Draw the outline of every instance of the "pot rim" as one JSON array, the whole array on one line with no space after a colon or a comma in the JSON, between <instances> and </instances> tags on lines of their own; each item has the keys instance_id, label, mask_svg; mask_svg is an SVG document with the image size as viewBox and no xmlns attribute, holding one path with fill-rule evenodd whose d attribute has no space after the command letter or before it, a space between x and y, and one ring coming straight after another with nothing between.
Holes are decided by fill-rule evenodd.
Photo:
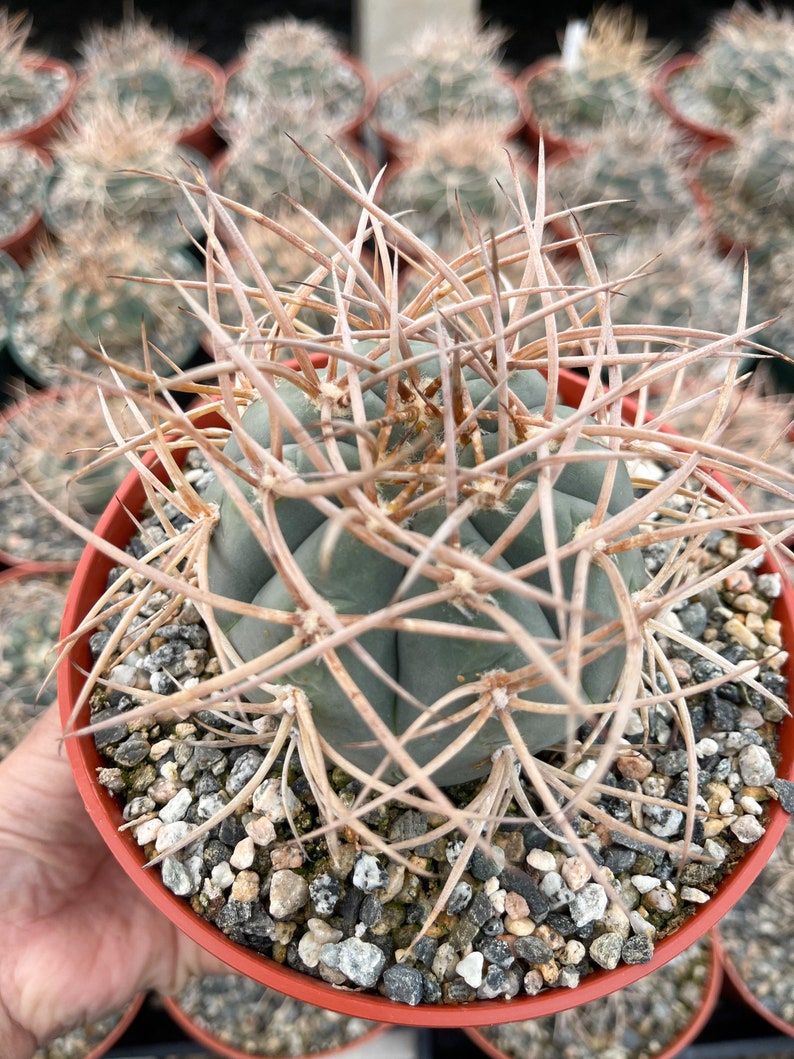
<instances>
[{"instance_id":1,"label":"pot rim","mask_svg":"<svg viewBox=\"0 0 794 1059\"><path fill-rule=\"evenodd\" d=\"M196 914L185 900L165 889L156 873L142 870L146 858L130 831L119 831L123 816L114 796L96 783L96 771L103 763L91 738L66 737L65 746L85 807L114 856L143 893L185 934L240 973L291 996L322 1007L376 1021L405 1025L457 1028L538 1017L576 1006L626 986L660 967L709 930L734 905L760 873L790 819L777 800L770 807L764 836L746 852L731 873L722 879L710 900L701 906L673 933L656 942L652 960L645 964L623 965L610 972L599 969L585 977L575 989L547 989L532 997L475 1001L467 1004L406 1006L382 996L338 988L231 942L219 929ZM71 634L101 592L114 559L88 545L78 565L64 611L62 637ZM122 550L132 531L131 512L140 511L145 493L137 472L132 470L100 520L95 532ZM88 663L88 646L86 637L76 645L72 664L62 664L58 671L58 696L62 722L66 727ZM781 722L779 749L784 766L779 775L794 781L794 713ZM783 621L786 641L794 644L794 589L784 576L782 596L777 600L777 616ZM560 371L561 397L582 391L586 379L567 371ZM226 425L218 413L208 413L210 423ZM165 470L147 461L152 470L165 478ZM631 401L623 402L626 416L632 413ZM770 559L766 568L775 569Z\"/></svg>"},{"instance_id":2,"label":"pot rim","mask_svg":"<svg viewBox=\"0 0 794 1059\"><path fill-rule=\"evenodd\" d=\"M699 1006L693 1012L689 1023L680 1030L661 1051L654 1055L654 1059L673 1059L699 1035L713 1013L718 1001L723 978L723 968L718 955L715 931L711 930L709 938L708 974L700 1000ZM493 1059L512 1059L512 1057L492 1042L477 1027L464 1027L464 1032L487 1055Z\"/></svg>"},{"instance_id":3,"label":"pot rim","mask_svg":"<svg viewBox=\"0 0 794 1059\"><path fill-rule=\"evenodd\" d=\"M203 1026L180 1006L177 995L163 995L160 998L170 1017L190 1036L210 1051L228 1059L270 1059L264 1052L252 1052L244 1051L225 1041ZM376 1038L386 1031L389 1027L385 1022L371 1028L354 1040L327 1049L323 1048L307 1054L313 1059L328 1059L347 1052ZM298 1056L291 1056L287 1059L298 1059Z\"/></svg>"},{"instance_id":4,"label":"pot rim","mask_svg":"<svg viewBox=\"0 0 794 1059\"><path fill-rule=\"evenodd\" d=\"M718 926L714 930L714 940L715 950L726 978L730 984L736 991L743 1002L756 1014L782 1033L790 1037L794 1037L794 1023L788 1022L765 1006L751 987L734 962L726 947Z\"/></svg>"},{"instance_id":5,"label":"pot rim","mask_svg":"<svg viewBox=\"0 0 794 1059\"><path fill-rule=\"evenodd\" d=\"M64 60L51 56L39 56L26 59L24 65L35 70L61 71L66 77L66 88L61 98L49 112L25 126L0 134L0 143L20 140L35 145L45 144L65 116L72 102L77 84L77 73L72 64Z\"/></svg>"}]
</instances>

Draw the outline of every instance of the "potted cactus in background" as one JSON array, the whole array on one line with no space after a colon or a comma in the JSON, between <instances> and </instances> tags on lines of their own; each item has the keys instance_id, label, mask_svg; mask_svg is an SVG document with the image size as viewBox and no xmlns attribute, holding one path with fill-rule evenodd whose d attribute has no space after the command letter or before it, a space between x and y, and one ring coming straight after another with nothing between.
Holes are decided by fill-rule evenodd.
<instances>
[{"instance_id":1,"label":"potted cactus in background","mask_svg":"<svg viewBox=\"0 0 794 1059\"><path fill-rule=\"evenodd\" d=\"M489 124L506 138L517 136L523 124L512 75L501 65L499 53L506 35L492 26L486 29L442 23L422 28L407 44L403 68L380 84L372 121L373 128L392 156L402 157L425 125L440 126L454 119Z\"/></svg>"},{"instance_id":2,"label":"potted cactus in background","mask_svg":"<svg viewBox=\"0 0 794 1059\"><path fill-rule=\"evenodd\" d=\"M209 156L221 145L213 126L222 103L225 81L222 69L209 57L191 50L168 30L154 26L146 16L137 13L125 16L117 26L96 25L85 32L80 45L82 56L77 68L80 78L74 104L75 117L80 122L99 103L116 103L120 108L133 104L154 118L165 120L169 126L172 138Z\"/></svg>"},{"instance_id":3,"label":"potted cactus in background","mask_svg":"<svg viewBox=\"0 0 794 1059\"><path fill-rule=\"evenodd\" d=\"M301 1059L306 1056L333 1057L354 1048L363 1048L387 1029L385 1025L343 1015L286 997L251 980L232 974L193 979L179 994L162 998L167 1011L188 1035L213 1053L231 1059L271 1059Z\"/></svg>"},{"instance_id":4,"label":"potted cactus in background","mask_svg":"<svg viewBox=\"0 0 794 1059\"><path fill-rule=\"evenodd\" d=\"M76 86L75 70L65 61L41 55L28 47L31 24L24 12L12 13L6 8L0 8L0 142L12 139L23 140L38 144L45 143L57 127L68 108Z\"/></svg>"},{"instance_id":5,"label":"potted cactus in background","mask_svg":"<svg viewBox=\"0 0 794 1059\"><path fill-rule=\"evenodd\" d=\"M352 56L342 51L333 33L320 23L287 17L253 26L249 29L244 47L238 58L227 70L227 82L220 122L228 138L234 141L238 126L274 124L283 127L283 116L311 114L327 134L338 137L356 137L374 105L375 88L368 70Z\"/></svg>"},{"instance_id":6,"label":"potted cactus in background","mask_svg":"<svg viewBox=\"0 0 794 1059\"><path fill-rule=\"evenodd\" d=\"M791 119L794 97L792 92L763 107L735 144L710 144L701 149L692 162L693 181L704 216L704 222L722 241L726 247L759 248L767 251L779 241L780 234L790 230L794 216L794 132Z\"/></svg>"},{"instance_id":7,"label":"potted cactus in background","mask_svg":"<svg viewBox=\"0 0 794 1059\"><path fill-rule=\"evenodd\" d=\"M40 246L24 276L24 282L12 310L8 347L19 368L34 381L46 385L64 381L64 377L76 371L95 373L101 368L96 356L100 346L112 360L141 368L145 362L140 335L145 332L149 351L155 359L157 372L169 372L174 363L187 363L197 350L203 326L194 318L179 311L180 294L169 282L147 287L127 276L161 278L164 273L186 282L201 276L198 262L184 251L142 242L130 231L101 225L61 241ZM154 351L167 351L165 360Z\"/></svg>"},{"instance_id":8,"label":"potted cactus in background","mask_svg":"<svg viewBox=\"0 0 794 1059\"><path fill-rule=\"evenodd\" d=\"M465 248L464 226L501 229L508 227L515 209L506 190L512 183L511 159L508 153L508 143L500 132L487 123L457 119L423 130L401 163L392 163L387 170L383 196L383 206L393 214L405 214L404 223L429 244L447 256L455 256ZM531 185L528 161L518 152L512 152L524 176L525 190Z\"/></svg>"},{"instance_id":9,"label":"potted cactus in background","mask_svg":"<svg viewBox=\"0 0 794 1059\"><path fill-rule=\"evenodd\" d=\"M187 176L192 168L208 165L201 154L176 141L168 118L148 115L136 102L121 104L101 98L82 116L79 123L66 126L50 147L56 167L47 192L45 218L47 227L55 236L73 239L88 226L114 228L140 240L173 247L184 246L200 232L178 186L148 179L143 173L149 171Z\"/></svg>"},{"instance_id":10,"label":"potted cactus in background","mask_svg":"<svg viewBox=\"0 0 794 1059\"><path fill-rule=\"evenodd\" d=\"M30 247L40 233L47 185L52 169L52 161L48 154L41 149L23 141L0 142L0 251L5 251L20 263L25 263L30 253Z\"/></svg>"},{"instance_id":11,"label":"potted cactus in background","mask_svg":"<svg viewBox=\"0 0 794 1059\"><path fill-rule=\"evenodd\" d=\"M89 473L80 474L112 441L95 385L73 384L32 393L24 389L12 393L13 400L0 419L0 559L7 564L24 563L28 565L76 562L82 550L80 538L65 532L55 517L41 511L29 489L37 490L52 504L86 526L93 526L108 503L125 473L125 461L118 458L98 465ZM109 397L116 414L124 415L123 407L117 398Z\"/></svg>"},{"instance_id":12,"label":"potted cactus in background","mask_svg":"<svg viewBox=\"0 0 794 1059\"><path fill-rule=\"evenodd\" d=\"M753 10L747 3L737 2L729 10L719 13L714 19L696 55L678 55L663 67L656 80L655 93L657 100L680 127L700 140L726 143L740 141L761 110L783 95L794 93L794 17L788 8L765 4L760 11Z\"/></svg>"},{"instance_id":13,"label":"potted cactus in background","mask_svg":"<svg viewBox=\"0 0 794 1059\"><path fill-rule=\"evenodd\" d=\"M623 277L602 278L585 238L577 239L588 286L572 290L560 283L544 233L543 186L532 213L515 181L516 227L482 239L449 264L357 186L327 172L363 209L358 238L324 256L305 284L334 290L334 328L325 336L303 325L300 300L283 298L248 255L266 313L257 320L223 247L246 249L231 206L201 184L191 190L206 198L208 311L189 301L214 338L215 364L151 383L139 398L156 419L121 442L136 468L98 526L75 577L63 628L70 648L59 669L59 699L66 728L90 724L96 737L66 740L75 775L104 839L140 888L188 933L247 975L307 1002L382 1021L463 1025L533 1017L589 1000L660 967L705 932L755 877L786 824L778 800L791 784L794 753L784 666L791 627L791 592L769 561L777 536L730 491L766 481L764 464L718 444L726 395L734 391L745 332L740 305L735 336L653 324L612 325L609 292ZM663 375L714 358L727 364L708 424L699 435L676 436L676 406L646 424L632 401ZM725 772L756 788L754 800L721 815L709 784ZM214 313L216 281L235 292L243 327L232 337ZM524 284L503 287L498 256L523 242ZM203 397L190 411L156 411L150 395L163 389ZM400 299L399 262L416 264L428 275L423 292ZM622 379L620 346L646 339L646 361ZM130 766L152 780L132 801L125 797ZM520 338L531 319L543 319L546 338L525 345ZM372 228L378 267L362 259L362 235ZM239 206L242 215L275 230L278 222ZM582 955L571 964L559 955L576 938ZM769 483L793 513L792 491Z\"/></svg>"},{"instance_id":14,"label":"potted cactus in background","mask_svg":"<svg viewBox=\"0 0 794 1059\"><path fill-rule=\"evenodd\" d=\"M254 210L275 213L288 208L287 197L296 200L323 220L340 223L350 231L356 223L358 213L355 203L322 175L312 157L333 168L339 166L341 145L328 136L327 129L296 109L288 112L282 111L282 124L272 125L252 119L236 127L234 137L228 149L217 158L214 167L214 183L224 196L249 203ZM364 184L368 186L374 177L375 164L367 152L354 144L344 143L344 154ZM293 139L300 129L300 147Z\"/></svg>"},{"instance_id":15,"label":"potted cactus in background","mask_svg":"<svg viewBox=\"0 0 794 1059\"><path fill-rule=\"evenodd\" d=\"M636 117L630 121L618 120L606 123L593 138L587 151L583 154L561 159L546 170L548 196L555 206L559 203L576 203L578 208L587 203L604 202L593 217L581 213L580 221L590 232L594 223L603 231L623 236L654 231L661 226L675 227L691 216L694 210L694 199L686 176L685 159L676 133L665 120Z\"/></svg>"},{"instance_id":16,"label":"potted cactus in background","mask_svg":"<svg viewBox=\"0 0 794 1059\"><path fill-rule=\"evenodd\" d=\"M604 7L598 9L587 23L570 23L563 38L561 55L539 59L518 76L517 89L530 136L535 147L543 137L548 153L561 150L566 153L585 149L604 124L653 116L653 105L650 89L655 72L663 61L661 51L646 37L646 26L627 7L621 6L615 9Z\"/></svg>"}]
</instances>

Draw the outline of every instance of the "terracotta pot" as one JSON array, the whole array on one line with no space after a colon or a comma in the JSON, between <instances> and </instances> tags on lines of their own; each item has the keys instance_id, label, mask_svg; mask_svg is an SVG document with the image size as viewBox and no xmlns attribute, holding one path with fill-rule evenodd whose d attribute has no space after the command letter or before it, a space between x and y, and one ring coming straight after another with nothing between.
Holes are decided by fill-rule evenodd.
<instances>
[{"instance_id":1,"label":"terracotta pot","mask_svg":"<svg viewBox=\"0 0 794 1059\"><path fill-rule=\"evenodd\" d=\"M730 955L718 928L715 931L715 948L728 984L728 988L734 992L740 1001L778 1031L790 1037L794 1037L794 1024L786 1021L767 1007L752 988Z\"/></svg>"},{"instance_id":2,"label":"terracotta pot","mask_svg":"<svg viewBox=\"0 0 794 1059\"><path fill-rule=\"evenodd\" d=\"M719 999L723 977L721 964L718 956L716 943L712 932L709 949L709 971L698 1008L693 1012L690 1022L682 1029L658 1052L654 1053L653 1059L673 1059L683 1051L700 1033L713 1013ZM480 1030L475 1028L464 1028L465 1034L491 1059L516 1059L513 1055L501 1049ZM640 1048L634 1048L629 1051L620 1051L630 1059L638 1054ZM544 1059L546 1058L528 1051L524 1059ZM626 1001L630 1005L630 997Z\"/></svg>"},{"instance_id":3,"label":"terracotta pot","mask_svg":"<svg viewBox=\"0 0 794 1059\"><path fill-rule=\"evenodd\" d=\"M245 1051L222 1039L192 1016L180 1005L178 996L170 996L162 995L161 1000L170 1017L181 1027L183 1031L211 1053L229 1059L269 1059L269 1054L262 1051ZM389 1027L385 1024L378 1024L354 1040L333 1048L325 1048L321 1046L307 1054L312 1059L325 1059L352 1052L360 1046L364 1046L383 1034ZM288 1056L281 1059L300 1059L300 1056Z\"/></svg>"},{"instance_id":4,"label":"terracotta pot","mask_svg":"<svg viewBox=\"0 0 794 1059\"><path fill-rule=\"evenodd\" d=\"M44 189L52 173L54 166L53 160L47 151L27 139L13 142L17 149L35 154L40 160L45 170L42 179L41 203L29 214L27 219L19 229L4 237L0 237L0 251L4 251L21 266L26 265L30 260L34 243L44 232L43 214L46 196Z\"/></svg>"},{"instance_id":5,"label":"terracotta pot","mask_svg":"<svg viewBox=\"0 0 794 1059\"><path fill-rule=\"evenodd\" d=\"M156 872L143 870L146 858L130 830L118 830L124 822L120 805L110 793L96 782L96 772L104 763L91 738L69 738L64 743L85 807L112 853L143 894L183 932L241 974L305 1002L370 1020L398 1024L457 1028L540 1017L583 1004L625 986L656 970L706 933L734 905L759 874L776 845L790 817L776 801L770 808L765 833L718 885L707 904L701 905L675 932L657 942L652 960L644 965L623 965L613 971L598 970L585 977L575 989L544 990L534 997L516 997L511 1000L484 1000L457 1006L434 1005L407 1007L378 995L337 988L234 944L217 928L193 912L188 902L165 889ZM104 590L113 559L90 545L78 565L65 611L62 636L72 633ZM98 524L97 532L108 544L123 550L135 530L134 515L142 509L146 494L137 473L131 472ZM61 665L58 674L58 694L63 725L67 724L91 663L87 636L76 643L69 665ZM780 726L781 778L794 779L794 715L789 715ZM784 642L794 644L794 590L785 580L775 615L782 621ZM576 407L587 380L567 371L560 380L560 399ZM206 413L205 425L223 427L225 421L215 413ZM166 471L151 459L152 471L165 481ZM88 722L87 704L77 719L78 726ZM636 412L626 400L623 413L628 419Z\"/></svg>"},{"instance_id":6,"label":"terracotta pot","mask_svg":"<svg viewBox=\"0 0 794 1059\"><path fill-rule=\"evenodd\" d=\"M730 233L719 230L716 222L713 198L705 186L701 177L701 171L708 158L720 152L733 149L733 143L725 140L712 139L705 142L694 152L687 168L687 179L695 203L702 227L722 253L738 256L752 247L738 242Z\"/></svg>"},{"instance_id":7,"label":"terracotta pot","mask_svg":"<svg viewBox=\"0 0 794 1059\"><path fill-rule=\"evenodd\" d=\"M76 89L77 77L75 70L68 62L50 57L41 58L28 60L25 64L29 69L53 72L63 74L66 82L64 92L57 105L49 112L30 124L6 133L0 132L0 142L6 142L10 140L22 140L32 144L40 145L47 144L67 115Z\"/></svg>"},{"instance_id":8,"label":"terracotta pot","mask_svg":"<svg viewBox=\"0 0 794 1059\"><path fill-rule=\"evenodd\" d=\"M352 54L339 51L337 55L338 62L353 71L361 83L363 94L361 104L354 116L347 122L337 127L331 126L326 130L333 139L360 139L363 128L373 111L377 95L377 89L368 67ZM245 66L247 59L241 55L225 67L225 81L227 88L232 80ZM231 119L221 106L219 120L222 127L229 127L228 139L233 135ZM296 138L300 138L298 130Z\"/></svg>"},{"instance_id":9,"label":"terracotta pot","mask_svg":"<svg viewBox=\"0 0 794 1059\"><path fill-rule=\"evenodd\" d=\"M588 145L554 133L544 128L543 122L532 105L529 92L532 82L560 68L560 60L555 57L544 57L532 64L519 74L516 83L517 93L525 128L526 139L536 153L542 139L547 161L553 159L557 161L586 151Z\"/></svg>"},{"instance_id":10,"label":"terracotta pot","mask_svg":"<svg viewBox=\"0 0 794 1059\"><path fill-rule=\"evenodd\" d=\"M728 145L735 142L735 136L727 130L708 126L683 114L675 105L669 91L669 84L680 72L688 70L701 64L703 59L699 55L686 53L675 56L663 65L657 72L652 80L651 91L653 98L670 119L695 145L713 143Z\"/></svg>"},{"instance_id":11,"label":"terracotta pot","mask_svg":"<svg viewBox=\"0 0 794 1059\"><path fill-rule=\"evenodd\" d=\"M388 129L379 118L376 103L370 122L371 128L385 148L388 160L401 160L409 158L414 141L401 137ZM514 139L521 135L524 127L524 118L520 110L516 81L512 76L503 71L499 71L497 77L500 82L510 87L516 96L517 114L515 119L500 130L505 140ZM384 79L378 87L378 96L388 88L409 76L409 71L399 71Z\"/></svg>"}]
</instances>

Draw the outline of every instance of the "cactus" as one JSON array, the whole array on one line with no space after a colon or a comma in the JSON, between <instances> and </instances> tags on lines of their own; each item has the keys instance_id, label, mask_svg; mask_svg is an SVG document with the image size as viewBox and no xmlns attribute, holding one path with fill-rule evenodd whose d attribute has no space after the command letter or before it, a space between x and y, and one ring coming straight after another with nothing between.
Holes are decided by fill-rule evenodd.
<instances>
[{"instance_id":1,"label":"cactus","mask_svg":"<svg viewBox=\"0 0 794 1059\"><path fill-rule=\"evenodd\" d=\"M699 49L701 62L678 73L670 82L669 89L678 109L684 114L708 126L735 131L752 124L761 109L771 103L781 94L794 92L794 17L790 10L767 5L760 11L753 10L746 3L737 2L726 12L720 12L713 21Z\"/></svg>"},{"instance_id":2,"label":"cactus","mask_svg":"<svg viewBox=\"0 0 794 1059\"><path fill-rule=\"evenodd\" d=\"M630 119L639 112L651 117L652 109L649 85L663 58L655 45L647 39L644 25L626 6L613 9L602 7L595 12L580 39L569 52L566 43L576 39L577 22L565 34L560 61L526 79L526 92L537 123L544 133L579 144L588 142L604 123Z\"/></svg>"},{"instance_id":3,"label":"cactus","mask_svg":"<svg viewBox=\"0 0 794 1059\"><path fill-rule=\"evenodd\" d=\"M0 245L11 243L15 235L32 222L43 210L51 167L49 159L24 143L12 141L0 144Z\"/></svg>"},{"instance_id":4,"label":"cactus","mask_svg":"<svg viewBox=\"0 0 794 1059\"><path fill-rule=\"evenodd\" d=\"M358 217L355 204L318 170L310 155L333 168L339 165L340 152L335 142L328 137L327 130L309 123L301 125L300 116L296 111L284 128L301 128L300 149L280 126L264 125L252 121L236 129L234 138L219 168L219 186L223 194L237 201L248 201L254 208L272 213L287 208L284 196L290 197L323 218L353 225ZM349 153L348 157L361 178L368 184L372 178L368 158L363 154Z\"/></svg>"},{"instance_id":5,"label":"cactus","mask_svg":"<svg viewBox=\"0 0 794 1059\"><path fill-rule=\"evenodd\" d=\"M206 200L208 308L182 292L213 338L214 364L150 383L173 396L162 408L143 395L156 423L117 436L135 465L147 447L159 455L163 481L143 470L149 509L125 556L111 546L113 578L72 639L96 633L94 666L73 716L90 697L97 729L134 724L136 739L178 740L212 751L223 748L254 770L178 841L151 854L172 883L198 847L223 824L253 825L261 843L252 877L290 859L307 884L332 876L350 888L350 866L359 856L391 858L381 886L399 885L423 920L387 936L408 958L433 925L451 938L449 900L476 850L538 829L542 847L573 849L605 887L612 885L590 844L618 828L643 842L645 811L675 812L681 831L652 837L679 864L702 837L694 783L687 804L619 780L616 759L680 746L692 778L698 770L689 700L739 683L770 717L785 714L781 677L766 685L760 668L783 663L774 648L751 659L728 644L702 643L674 614L685 601L712 600L723 571L752 567L775 539L765 528L771 512L751 514L727 487L765 483L765 464L718 443L745 337L644 321L620 327L610 318L611 293L629 278L602 274L586 236L573 239L587 282L569 286L556 269L540 192L532 208L517 180L508 189L516 204L514 228L482 236L450 263L352 181L325 172L363 211L358 236L348 244L315 221L324 246L306 249L316 264L301 290L331 290L330 332L313 331L302 319L300 297L277 290L244 242L236 214L295 241L285 220L228 203L200 182L184 190ZM685 437L663 432L691 402L646 424L625 400L670 377L715 360L728 364L702 431ZM201 671L177 668L164 639L201 619ZM219 280L235 295L241 320L236 338L217 317L213 289ZM265 797L279 791L287 816L274 839L263 836ZM190 888L191 908L213 919L213 898L203 874ZM621 347L642 341L644 356L631 377L623 377ZM570 379L561 368L580 368L581 389L570 407L560 397ZM407 295L400 281L406 264L425 280L421 290ZM253 282L238 278L227 245L245 257ZM794 516L791 483L775 488L786 506L774 518ZM289 958L285 945L255 939L267 954ZM503 263L523 270L519 284L503 284ZM299 953L312 928L301 921L291 942ZM761 537L742 552L730 531ZM249 943L244 931L218 920L237 942ZM618 822L607 807L616 800L627 810ZM544 332L528 342L522 336L540 321ZM205 402L182 412L178 396ZM250 304L254 284L263 310L256 316ZM371 261L362 243L365 231L376 251ZM132 710L122 718L114 705L123 698Z\"/></svg>"},{"instance_id":6,"label":"cactus","mask_svg":"<svg viewBox=\"0 0 794 1059\"><path fill-rule=\"evenodd\" d=\"M300 20L290 16L251 27L238 66L229 76L221 119L233 141L237 125L274 123L283 127L284 115L300 115L300 124L287 130L294 133L303 128L308 117L314 123L322 125L328 134L333 134L353 122L365 106L367 84L360 72L346 60L333 33L319 22Z\"/></svg>"},{"instance_id":7,"label":"cactus","mask_svg":"<svg viewBox=\"0 0 794 1059\"><path fill-rule=\"evenodd\" d=\"M201 121L213 109L215 86L204 70L186 65L187 46L166 29L154 26L146 16L136 13L124 17L117 26L94 25L85 31L79 45L81 58L77 66L81 79L74 103L74 113L79 122L88 121L95 107L113 105L122 108L133 106L154 119L167 121L173 136Z\"/></svg>"},{"instance_id":8,"label":"cactus","mask_svg":"<svg viewBox=\"0 0 794 1059\"><path fill-rule=\"evenodd\" d=\"M402 140L414 141L418 127L424 124L443 125L453 119L488 123L504 132L519 120L519 105L514 89L503 75L499 60L499 51L505 38L503 33L495 28L481 29L467 25L455 26L442 23L424 28L409 41L405 53L405 64L400 73L381 86L375 111L378 128Z\"/></svg>"},{"instance_id":9,"label":"cactus","mask_svg":"<svg viewBox=\"0 0 794 1059\"><path fill-rule=\"evenodd\" d=\"M507 190L512 184L511 162L507 152L507 142L498 130L489 125L456 119L424 132L417 138L405 163L387 183L383 193L385 206L393 213L408 211L405 222L428 243L448 252L462 250L460 210L466 223L479 225L482 231L506 228L514 211ZM514 152L524 174L528 174L528 167L518 153Z\"/></svg>"},{"instance_id":10,"label":"cactus","mask_svg":"<svg viewBox=\"0 0 794 1059\"><path fill-rule=\"evenodd\" d=\"M770 247L778 241L780 232L789 230L794 220L794 131L790 120L794 99L793 95L783 97L762 109L737 144L713 151L705 157L697 172L697 177L708 197L713 225L719 234L746 247Z\"/></svg>"},{"instance_id":11,"label":"cactus","mask_svg":"<svg viewBox=\"0 0 794 1059\"><path fill-rule=\"evenodd\" d=\"M32 26L24 11L13 13L6 9L0 9L0 136L10 137L47 115L53 108L53 98L57 99L66 93L68 86L64 70L42 70L37 68L42 57L27 45Z\"/></svg>"},{"instance_id":12,"label":"cactus","mask_svg":"<svg viewBox=\"0 0 794 1059\"><path fill-rule=\"evenodd\" d=\"M148 116L138 105L121 105L105 101L97 103L79 124L66 127L51 147L56 169L47 197L47 227L57 236L74 238L86 225L122 228L144 241L183 247L200 229L193 212L186 207L180 188L146 176L148 172L190 175L189 166L207 168L200 155L175 141L169 119Z\"/></svg>"},{"instance_id":13,"label":"cactus","mask_svg":"<svg viewBox=\"0 0 794 1059\"><path fill-rule=\"evenodd\" d=\"M97 370L93 352L101 346L110 357L129 363L142 364L141 335L145 326L148 340L159 349L169 349L169 355L183 364L197 350L201 327L196 320L178 312L180 297L173 285L161 278L164 271L182 280L196 279L201 275L196 262L185 253L140 242L133 233L99 227L72 240L41 246L25 274L25 281L12 314L10 333L11 349L19 364L37 380L54 383L68 370ZM117 276L152 277L158 285L145 287L140 283ZM160 363L160 371L168 371L166 364Z\"/></svg>"},{"instance_id":14,"label":"cactus","mask_svg":"<svg viewBox=\"0 0 794 1059\"><path fill-rule=\"evenodd\" d=\"M632 122L618 121L606 124L593 139L587 152L582 156L567 159L548 171L548 183L562 202L578 204L604 202L592 215L580 215L580 221L590 230L597 229L624 236L630 233L652 231L661 225L676 226L692 215L694 204L685 173L683 153L674 131L664 120L648 121L636 116Z\"/></svg>"}]
</instances>

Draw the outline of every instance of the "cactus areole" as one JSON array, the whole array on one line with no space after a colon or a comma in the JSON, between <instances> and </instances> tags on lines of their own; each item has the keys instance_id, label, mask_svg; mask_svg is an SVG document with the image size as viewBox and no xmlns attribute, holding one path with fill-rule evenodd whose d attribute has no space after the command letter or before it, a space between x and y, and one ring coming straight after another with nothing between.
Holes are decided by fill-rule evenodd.
<instances>
[{"instance_id":1,"label":"cactus areole","mask_svg":"<svg viewBox=\"0 0 794 1059\"><path fill-rule=\"evenodd\" d=\"M262 608L261 617L221 609L215 614L234 650L245 662L263 658L261 687L246 695L253 702L273 699L273 685L291 685L306 693L319 734L349 763L394 783L406 772L371 729L372 710L416 761L442 787L487 773L494 751L510 742L499 712L506 708L530 752L551 746L576 730L576 703L609 702L625 660L617 597L603 562L614 563L628 594L641 586L645 577L639 551L627 550L577 571L577 551L561 552L599 512L601 522L633 503L632 485L624 465L594 443L577 439L574 452L589 454L555 465L544 515L538 497L543 450L531 441L547 432L545 378L536 370L515 370L499 389L487 370L458 366L458 360L426 343L412 342L408 359L388 373L389 353L356 370L359 385L351 386L341 359L311 389L286 379L274 384L275 399L250 403L224 451L242 472L235 480L251 505L244 518L239 493L216 476L207 497L218 505L218 519L207 558L211 591ZM569 669L568 628L576 621L570 599L584 600L582 664ZM565 679L575 678L576 694L569 699L542 659ZM368 626L347 640L342 631L366 615ZM557 405L553 422L563 422L574 410ZM267 537L251 526L250 512L262 518ZM514 630L522 629L542 653L540 658ZM328 643L306 660L306 646ZM296 665L285 670L283 658L293 655ZM544 561L552 539L554 562Z\"/></svg>"}]
</instances>

